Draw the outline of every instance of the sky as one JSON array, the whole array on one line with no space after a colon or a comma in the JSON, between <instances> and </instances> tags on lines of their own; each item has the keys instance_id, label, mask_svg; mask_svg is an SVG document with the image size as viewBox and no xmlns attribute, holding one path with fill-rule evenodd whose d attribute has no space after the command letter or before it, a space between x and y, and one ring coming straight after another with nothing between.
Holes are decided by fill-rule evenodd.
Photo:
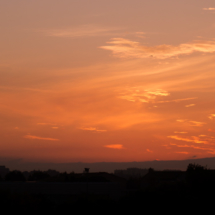
<instances>
[{"instance_id":1,"label":"sky","mask_svg":"<svg viewBox=\"0 0 215 215\"><path fill-rule=\"evenodd\" d=\"M161 160L179 160L197 158L215 157L215 21L215 0L207 0L90 0L1 0L0 5L0 153L0 158L21 159L31 162L123 162Z\"/></svg>"}]
</instances>

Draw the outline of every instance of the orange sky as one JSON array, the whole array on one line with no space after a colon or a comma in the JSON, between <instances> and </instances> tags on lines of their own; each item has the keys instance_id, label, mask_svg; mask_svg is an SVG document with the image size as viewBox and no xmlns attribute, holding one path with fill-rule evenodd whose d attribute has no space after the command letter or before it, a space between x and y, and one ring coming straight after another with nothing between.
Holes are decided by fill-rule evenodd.
<instances>
[{"instance_id":1,"label":"orange sky","mask_svg":"<svg viewBox=\"0 0 215 215\"><path fill-rule=\"evenodd\" d=\"M215 9L215 2L211 0L183 0L179 1L165 0L77 0L39 0L35 1L23 0L17 1L0 1L0 48L0 157L19 158L29 161L69 162L130 161L163 160L214 157L215 153Z\"/></svg>"}]
</instances>

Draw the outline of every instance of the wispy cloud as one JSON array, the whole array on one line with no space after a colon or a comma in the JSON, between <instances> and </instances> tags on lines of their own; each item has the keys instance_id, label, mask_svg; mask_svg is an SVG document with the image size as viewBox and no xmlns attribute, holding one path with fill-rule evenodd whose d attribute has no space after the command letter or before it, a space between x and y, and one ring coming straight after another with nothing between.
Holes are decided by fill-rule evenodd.
<instances>
[{"instance_id":1,"label":"wispy cloud","mask_svg":"<svg viewBox=\"0 0 215 215\"><path fill-rule=\"evenodd\" d=\"M164 98L169 96L171 94L167 91L162 89L142 89L142 87L134 87L126 90L126 92L120 94L122 95L117 98L128 100L127 101L133 102L152 103L158 103L156 104L163 103L170 103L174 102L176 103L184 101L192 100L197 99L197 97L187 98L178 99L170 100L166 100L158 101L158 98Z\"/></svg>"},{"instance_id":2,"label":"wispy cloud","mask_svg":"<svg viewBox=\"0 0 215 215\"><path fill-rule=\"evenodd\" d=\"M186 107L191 107L196 105L194 104L190 104L188 105L184 106Z\"/></svg>"},{"instance_id":3,"label":"wispy cloud","mask_svg":"<svg viewBox=\"0 0 215 215\"><path fill-rule=\"evenodd\" d=\"M44 33L48 36L59 37L68 37L72 38L81 37L88 37L103 36L112 35L113 37L114 32L116 35L116 31L120 29L119 28L115 28L105 27L93 25L84 25L82 26L70 28L59 29L55 29L37 30Z\"/></svg>"},{"instance_id":4,"label":"wispy cloud","mask_svg":"<svg viewBox=\"0 0 215 215\"><path fill-rule=\"evenodd\" d=\"M92 131L101 132L105 132L108 130L104 130L98 129L94 127L81 127L83 128L79 128L79 129L87 131Z\"/></svg>"},{"instance_id":5,"label":"wispy cloud","mask_svg":"<svg viewBox=\"0 0 215 215\"><path fill-rule=\"evenodd\" d=\"M207 53L211 53L215 52L215 40L208 41L198 40L189 43L181 44L177 46L168 45L166 44L155 46L144 46L139 44L141 43L122 38L113 38L111 42L106 42L110 45L102 46L100 48L111 51L115 57L124 58L148 58L153 57L159 59L164 59L174 57L181 55L185 55L194 53L195 52Z\"/></svg>"},{"instance_id":6,"label":"wispy cloud","mask_svg":"<svg viewBox=\"0 0 215 215\"><path fill-rule=\"evenodd\" d=\"M156 89L158 90L145 90L149 95L152 94L150 95L163 96L167 96L170 94L166 91L161 89Z\"/></svg>"},{"instance_id":7,"label":"wispy cloud","mask_svg":"<svg viewBox=\"0 0 215 215\"><path fill-rule=\"evenodd\" d=\"M210 132L215 132L215 130L209 129L207 130Z\"/></svg>"},{"instance_id":8,"label":"wispy cloud","mask_svg":"<svg viewBox=\"0 0 215 215\"><path fill-rule=\"evenodd\" d=\"M199 150L208 151L208 153L214 153L215 151L215 149L212 147L210 147L206 148L208 147L203 147L192 145L182 145L174 144L170 144L170 145L181 148L190 148Z\"/></svg>"},{"instance_id":9,"label":"wispy cloud","mask_svg":"<svg viewBox=\"0 0 215 215\"><path fill-rule=\"evenodd\" d=\"M149 149L145 150L150 153L153 153L153 151Z\"/></svg>"},{"instance_id":10,"label":"wispy cloud","mask_svg":"<svg viewBox=\"0 0 215 215\"><path fill-rule=\"evenodd\" d=\"M210 116L208 118L212 120L215 119L215 114L210 114Z\"/></svg>"},{"instance_id":11,"label":"wispy cloud","mask_svg":"<svg viewBox=\"0 0 215 215\"><path fill-rule=\"evenodd\" d=\"M145 33L143 32L136 32L135 35L140 38L145 38Z\"/></svg>"},{"instance_id":12,"label":"wispy cloud","mask_svg":"<svg viewBox=\"0 0 215 215\"><path fill-rule=\"evenodd\" d=\"M170 94L166 91L161 89L147 90L149 89L143 90L136 88L130 88L132 89L128 89L127 92L121 94L123 95L118 97L132 102L136 102L136 101L145 103L149 103L151 101L155 100L157 96L167 96Z\"/></svg>"},{"instance_id":13,"label":"wispy cloud","mask_svg":"<svg viewBox=\"0 0 215 215\"><path fill-rule=\"evenodd\" d=\"M191 126L202 126L207 123L195 121L189 121L191 124Z\"/></svg>"},{"instance_id":14,"label":"wispy cloud","mask_svg":"<svg viewBox=\"0 0 215 215\"><path fill-rule=\"evenodd\" d=\"M207 144L207 141L200 140L199 137L197 137L193 136L193 139L189 138L187 138L176 136L168 136L168 138L172 138L173 139L187 142L200 143Z\"/></svg>"},{"instance_id":15,"label":"wispy cloud","mask_svg":"<svg viewBox=\"0 0 215 215\"><path fill-rule=\"evenodd\" d=\"M215 11L215 8L203 8L203 10Z\"/></svg>"},{"instance_id":16,"label":"wispy cloud","mask_svg":"<svg viewBox=\"0 0 215 215\"><path fill-rule=\"evenodd\" d=\"M106 145L103 147L114 149L124 149L123 145L119 144L114 144L112 145Z\"/></svg>"},{"instance_id":17,"label":"wispy cloud","mask_svg":"<svg viewBox=\"0 0 215 215\"><path fill-rule=\"evenodd\" d=\"M199 127L204 125L205 124L207 123L203 122L193 121L189 121L186 119L179 119L175 121L183 123L184 122L190 123L188 124L191 126L198 126Z\"/></svg>"},{"instance_id":18,"label":"wispy cloud","mask_svg":"<svg viewBox=\"0 0 215 215\"><path fill-rule=\"evenodd\" d=\"M191 147L188 145L181 145L170 143L170 145L184 148L185 147L186 148L187 147Z\"/></svg>"},{"instance_id":19,"label":"wispy cloud","mask_svg":"<svg viewBox=\"0 0 215 215\"><path fill-rule=\"evenodd\" d=\"M181 123L186 121L186 119L179 119L175 121L180 122L181 122Z\"/></svg>"},{"instance_id":20,"label":"wispy cloud","mask_svg":"<svg viewBox=\"0 0 215 215\"><path fill-rule=\"evenodd\" d=\"M173 100L161 101L155 102L158 103L165 103L176 102L180 102L190 100L197 99L197 97L192 97L194 98L187 98L177 99Z\"/></svg>"},{"instance_id":21,"label":"wispy cloud","mask_svg":"<svg viewBox=\"0 0 215 215\"><path fill-rule=\"evenodd\" d=\"M54 141L59 141L59 139L52 138L42 137L31 135L25 135L24 138L31 139L45 140Z\"/></svg>"}]
</instances>

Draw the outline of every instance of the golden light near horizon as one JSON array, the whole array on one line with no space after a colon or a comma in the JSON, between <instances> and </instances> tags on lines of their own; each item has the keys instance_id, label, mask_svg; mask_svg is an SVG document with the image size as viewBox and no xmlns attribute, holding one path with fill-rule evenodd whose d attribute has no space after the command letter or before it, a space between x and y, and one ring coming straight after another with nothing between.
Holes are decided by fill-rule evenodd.
<instances>
[{"instance_id":1,"label":"golden light near horizon","mask_svg":"<svg viewBox=\"0 0 215 215\"><path fill-rule=\"evenodd\" d=\"M144 0L107 0L81 0L77 1L69 0L61 1L57 0L19 1L12 0L0 2L0 21L1 25L0 44L1 48L0 59L0 128L0 157L11 158L19 158L30 161L69 162L135 161L183 159L193 158L214 157L215 151L215 95L215 64L214 60L215 54L215 3L210 0L185 1L157 0L148 1Z\"/></svg>"}]
</instances>

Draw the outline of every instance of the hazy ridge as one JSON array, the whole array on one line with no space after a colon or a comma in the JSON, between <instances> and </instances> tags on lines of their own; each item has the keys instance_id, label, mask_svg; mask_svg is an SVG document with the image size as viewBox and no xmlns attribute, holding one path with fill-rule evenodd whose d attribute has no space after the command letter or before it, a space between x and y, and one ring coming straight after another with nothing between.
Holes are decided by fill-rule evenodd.
<instances>
[{"instance_id":1,"label":"hazy ridge","mask_svg":"<svg viewBox=\"0 0 215 215\"><path fill-rule=\"evenodd\" d=\"M211 169L215 169L215 157L210 158L193 159L181 160L176 160L160 161L154 160L156 161L133 162L106 162L84 163L80 162L68 163L58 163L26 162L21 159L14 159L0 158L0 165L3 165L7 167L11 170L15 170L28 171L35 169L36 170L40 170L44 171L50 169L54 169L61 172L65 171L70 172L74 171L76 173L81 173L86 167L90 168L90 172L106 172L113 173L116 169L139 168L153 168L156 170L163 170L167 169L172 170L174 169L179 170L186 170L189 163L193 163L201 165Z\"/></svg>"}]
</instances>

